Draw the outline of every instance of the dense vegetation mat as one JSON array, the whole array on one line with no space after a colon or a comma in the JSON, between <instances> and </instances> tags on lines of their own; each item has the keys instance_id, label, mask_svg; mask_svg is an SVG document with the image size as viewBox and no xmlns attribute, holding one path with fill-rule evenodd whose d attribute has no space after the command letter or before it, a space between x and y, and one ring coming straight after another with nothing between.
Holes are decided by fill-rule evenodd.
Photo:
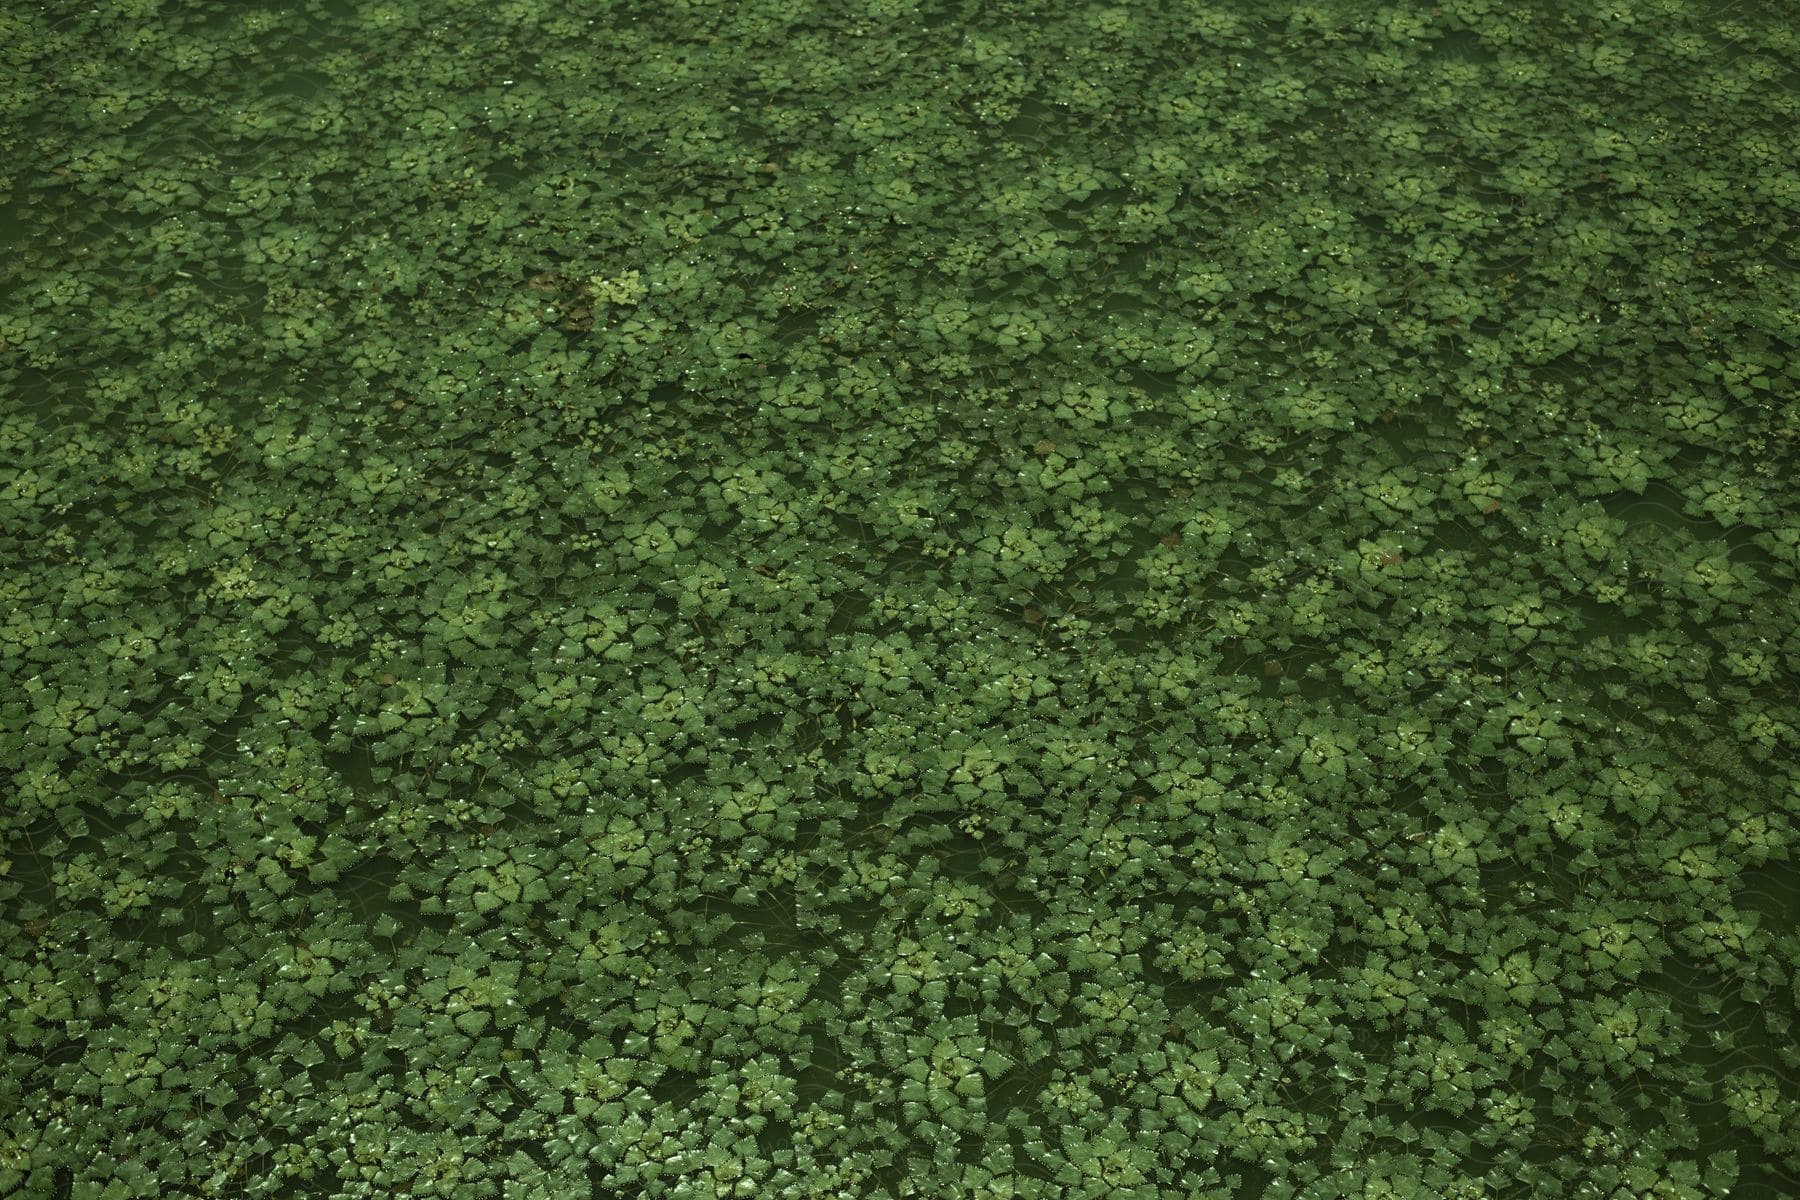
<instances>
[{"instance_id":1,"label":"dense vegetation mat","mask_svg":"<svg viewBox=\"0 0 1800 1200\"><path fill-rule=\"evenodd\" d=\"M0 937L5 940L0 1193L41 1197L863 1198L1691 1198L1800 1195L1795 819L1800 812L1796 498L1800 39L1787 4L1446 0L1441 4L433 0L429 3L59 0L0 12L0 556Z\"/></svg>"}]
</instances>

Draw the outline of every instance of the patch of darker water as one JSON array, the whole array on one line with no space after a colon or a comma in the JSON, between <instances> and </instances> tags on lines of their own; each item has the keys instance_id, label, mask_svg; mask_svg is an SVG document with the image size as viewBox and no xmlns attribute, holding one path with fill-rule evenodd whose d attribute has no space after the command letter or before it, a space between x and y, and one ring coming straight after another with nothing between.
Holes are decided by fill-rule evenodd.
<instances>
[{"instance_id":1,"label":"patch of darker water","mask_svg":"<svg viewBox=\"0 0 1800 1200\"><path fill-rule=\"evenodd\" d=\"M452 927L454 921L448 914L428 915L421 911L416 901L398 898L394 885L406 868L399 860L386 852L365 856L354 868L344 872L335 883L324 889L341 901L340 907L349 911L371 928L382 917L390 918L398 927L395 937L406 937L407 933L429 928L443 933Z\"/></svg>"},{"instance_id":2,"label":"patch of darker water","mask_svg":"<svg viewBox=\"0 0 1800 1200\"><path fill-rule=\"evenodd\" d=\"M932 825L928 854L938 863L938 874L977 885L983 895L1009 914L1023 914L1035 920L1045 915L1046 909L1041 899L1021 885L1017 872L1021 864L1021 856L1007 852L1005 847L992 844L989 839L975 836L957 827Z\"/></svg>"},{"instance_id":3,"label":"patch of darker water","mask_svg":"<svg viewBox=\"0 0 1800 1200\"><path fill-rule=\"evenodd\" d=\"M1004 1123L1028 1126L1044 1109L1043 1091L1052 1079L1053 1070L1043 1051L1015 1046L1006 1052L1013 1060L1011 1066L987 1082L986 1101L989 1114ZM1029 1013L1021 1011L1016 1015L1020 1026L1028 1024L1034 1019ZM1040 1039L1033 1038L1033 1047L1044 1045Z\"/></svg>"},{"instance_id":4,"label":"patch of darker water","mask_svg":"<svg viewBox=\"0 0 1800 1200\"><path fill-rule=\"evenodd\" d=\"M1688 1082L1679 1098L1706 1154L1734 1150L1743 1169L1731 1194L1763 1200L1785 1200L1797 1194L1794 1176L1786 1173L1753 1133L1735 1122L1724 1093L1733 1076L1754 1071L1777 1074L1789 1105L1800 1095L1800 1080L1778 1066L1792 1051L1792 1037L1773 1035L1765 1006L1769 997L1753 998L1742 976L1732 976L1687 953L1671 954L1660 969L1637 980L1640 989L1668 998L1678 1018L1685 1043L1674 1053L1661 1052L1661 1056L1673 1060ZM1774 1000L1786 1004L1791 1016L1792 1000Z\"/></svg>"},{"instance_id":5,"label":"patch of darker water","mask_svg":"<svg viewBox=\"0 0 1800 1200\"><path fill-rule=\"evenodd\" d=\"M1744 869L1738 877L1738 886L1733 898L1736 905L1761 917L1761 927L1778 937L1793 938L1800 929L1800 869L1785 855Z\"/></svg>"},{"instance_id":6,"label":"patch of darker water","mask_svg":"<svg viewBox=\"0 0 1800 1200\"><path fill-rule=\"evenodd\" d=\"M369 746L361 743L351 743L340 749L324 751L323 757L326 764L338 777L355 789L366 791L372 789L376 783L374 772L375 764Z\"/></svg>"}]
</instances>

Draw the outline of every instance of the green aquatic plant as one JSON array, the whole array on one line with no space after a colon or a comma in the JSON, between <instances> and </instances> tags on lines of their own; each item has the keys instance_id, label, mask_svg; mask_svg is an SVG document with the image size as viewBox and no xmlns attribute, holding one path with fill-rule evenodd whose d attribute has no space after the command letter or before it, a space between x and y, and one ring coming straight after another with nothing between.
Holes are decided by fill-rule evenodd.
<instances>
[{"instance_id":1,"label":"green aquatic plant","mask_svg":"<svg viewBox=\"0 0 1800 1200\"><path fill-rule=\"evenodd\" d=\"M1689 3L1191 6L646 5L309 3L239 12L140 0L0 15L8 66L40 86L0 94L0 238L0 667L0 912L0 1194L56 1196L841 1197L1788 1197L1800 1172L1795 1012L1796 587L1793 224L1794 35L1774 9Z\"/></svg>"}]
</instances>

